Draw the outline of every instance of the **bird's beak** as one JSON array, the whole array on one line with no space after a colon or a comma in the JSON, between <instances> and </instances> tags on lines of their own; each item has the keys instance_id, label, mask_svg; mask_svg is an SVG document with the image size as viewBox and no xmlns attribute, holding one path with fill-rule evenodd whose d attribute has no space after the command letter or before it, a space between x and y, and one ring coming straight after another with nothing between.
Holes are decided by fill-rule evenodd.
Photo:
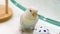
<instances>
[{"instance_id":1,"label":"bird's beak","mask_svg":"<svg viewBox=\"0 0 60 34\"><path fill-rule=\"evenodd\" d=\"M31 14L35 17L37 17L37 12L33 12L35 13Z\"/></svg>"}]
</instances>

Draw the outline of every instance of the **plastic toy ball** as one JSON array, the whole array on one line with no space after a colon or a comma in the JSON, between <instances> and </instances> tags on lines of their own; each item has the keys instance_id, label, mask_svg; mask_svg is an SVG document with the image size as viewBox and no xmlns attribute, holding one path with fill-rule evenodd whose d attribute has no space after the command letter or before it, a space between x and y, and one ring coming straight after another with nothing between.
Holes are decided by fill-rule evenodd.
<instances>
[{"instance_id":1,"label":"plastic toy ball","mask_svg":"<svg viewBox=\"0 0 60 34\"><path fill-rule=\"evenodd\" d=\"M41 26L39 27L34 29L34 30L33 34L49 34L49 30Z\"/></svg>"}]
</instances>

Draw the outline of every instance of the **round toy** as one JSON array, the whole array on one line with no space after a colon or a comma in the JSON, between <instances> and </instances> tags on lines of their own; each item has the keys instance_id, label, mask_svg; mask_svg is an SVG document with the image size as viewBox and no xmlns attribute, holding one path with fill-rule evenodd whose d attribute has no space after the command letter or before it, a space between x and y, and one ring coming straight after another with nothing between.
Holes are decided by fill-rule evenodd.
<instances>
[{"instance_id":1,"label":"round toy","mask_svg":"<svg viewBox=\"0 0 60 34\"><path fill-rule=\"evenodd\" d=\"M34 30L33 34L49 34L49 30L46 28L41 26L39 27L34 29Z\"/></svg>"}]
</instances>

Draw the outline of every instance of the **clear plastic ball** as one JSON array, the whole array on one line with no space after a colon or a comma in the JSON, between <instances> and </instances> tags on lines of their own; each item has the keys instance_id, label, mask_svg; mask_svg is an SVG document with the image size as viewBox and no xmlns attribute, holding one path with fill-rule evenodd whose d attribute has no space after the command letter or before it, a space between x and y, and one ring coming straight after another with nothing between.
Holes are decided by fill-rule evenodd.
<instances>
[{"instance_id":1,"label":"clear plastic ball","mask_svg":"<svg viewBox=\"0 0 60 34\"><path fill-rule=\"evenodd\" d=\"M49 30L46 28L41 26L36 28L35 28L33 32L33 34L49 34Z\"/></svg>"}]
</instances>

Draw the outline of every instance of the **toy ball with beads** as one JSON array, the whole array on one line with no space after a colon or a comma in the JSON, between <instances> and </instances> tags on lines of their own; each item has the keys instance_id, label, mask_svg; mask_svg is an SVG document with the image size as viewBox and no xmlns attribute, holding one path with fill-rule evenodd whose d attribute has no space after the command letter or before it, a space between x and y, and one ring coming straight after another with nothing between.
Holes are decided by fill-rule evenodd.
<instances>
[{"instance_id":1,"label":"toy ball with beads","mask_svg":"<svg viewBox=\"0 0 60 34\"><path fill-rule=\"evenodd\" d=\"M49 30L46 28L41 26L39 27L34 29L34 30L33 34L49 34Z\"/></svg>"}]
</instances>

